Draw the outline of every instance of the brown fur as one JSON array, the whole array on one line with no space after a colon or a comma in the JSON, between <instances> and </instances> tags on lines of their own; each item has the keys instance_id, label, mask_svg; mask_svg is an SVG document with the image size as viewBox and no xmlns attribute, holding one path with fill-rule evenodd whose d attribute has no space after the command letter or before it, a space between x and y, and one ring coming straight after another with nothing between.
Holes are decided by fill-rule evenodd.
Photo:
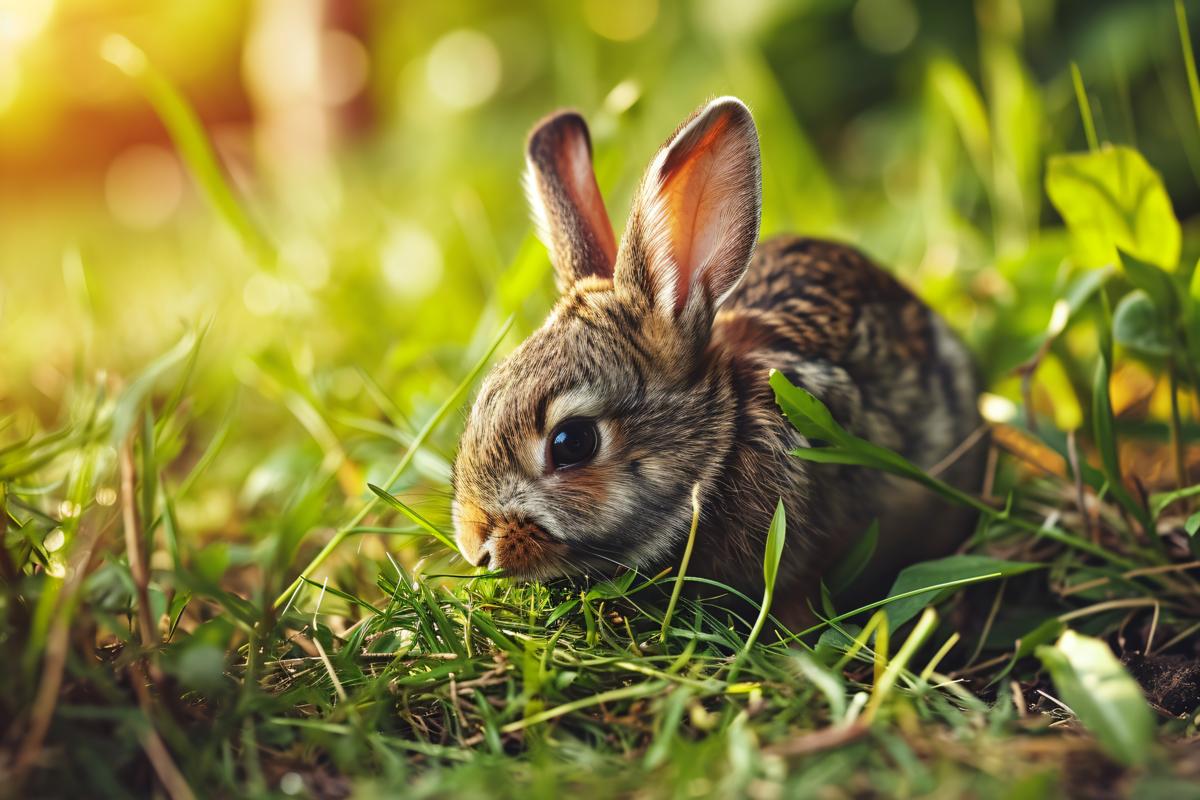
<instances>
[{"instance_id":1,"label":"brown fur","mask_svg":"<svg viewBox=\"0 0 1200 800\"><path fill-rule=\"evenodd\" d=\"M673 135L647 172L611 268L601 263L579 277L578 264L593 262L598 234L578 232L578 225L606 225L594 213L571 214L568 223L549 221L552 230L577 232L551 246L564 294L545 324L487 378L468 421L454 468L455 520L461 548L468 559L529 577L630 566L650 571L676 562L689 526L691 485L699 483L703 505L693 571L728 583L753 596L759 591L765 534L777 499L784 499L789 535L776 597L786 622L803 622L818 576L879 516L883 528L879 558L864 578L866 591L886 589L886 576L907 562L946 551L964 532L965 520L951 516L925 491L864 469L811 464L788 454L807 443L781 416L766 378L773 367L821 398L845 428L927 467L942 459L978 426L975 377L966 351L940 320L901 284L851 247L787 236L754 246L758 231L760 170L754 124L743 104L724 98L701 109ZM602 445L593 460L561 470L547 461L549 437L560 420L580 417L596 420ZM976 489L982 462L975 450L942 476L964 489ZM531 171L552 174L538 164L547 156L530 144ZM534 198L554 214L558 199ZM530 143L558 138L536 130Z\"/></svg>"}]
</instances>

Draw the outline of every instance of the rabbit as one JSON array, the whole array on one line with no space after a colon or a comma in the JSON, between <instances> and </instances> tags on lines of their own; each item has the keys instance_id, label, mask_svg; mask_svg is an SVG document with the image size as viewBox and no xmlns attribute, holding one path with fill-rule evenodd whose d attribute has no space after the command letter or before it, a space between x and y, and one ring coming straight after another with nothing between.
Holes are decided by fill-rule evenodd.
<instances>
[{"instance_id":1,"label":"rabbit","mask_svg":"<svg viewBox=\"0 0 1200 800\"><path fill-rule=\"evenodd\" d=\"M679 562L692 522L692 486L698 483L701 511L689 573L715 579L753 597L762 592L765 537L778 499L785 507L788 528L773 601L777 619L794 626L809 620L821 577L878 517L882 528L873 562L861 578L868 592L883 594L886 577L910 562L946 554L969 532L969 519L953 513L924 488L874 471L802 461L788 451L809 445L777 407L767 376L774 368L821 399L846 429L928 468L952 456L942 478L963 489L977 489L983 469L979 446L966 446L982 425L976 408L979 388L971 356L944 321L886 272L849 245L785 235L757 244L761 212L761 163L756 126L747 105L730 96L706 103L681 125L652 159L633 201L628 224L618 245L593 172L588 128L580 114L563 110L541 121L528 137L526 187L539 235L548 247L561 296L543 324L485 378L467 418L452 472L452 513L457 543L466 561L527 580L631 568L650 574Z\"/></svg>"}]
</instances>

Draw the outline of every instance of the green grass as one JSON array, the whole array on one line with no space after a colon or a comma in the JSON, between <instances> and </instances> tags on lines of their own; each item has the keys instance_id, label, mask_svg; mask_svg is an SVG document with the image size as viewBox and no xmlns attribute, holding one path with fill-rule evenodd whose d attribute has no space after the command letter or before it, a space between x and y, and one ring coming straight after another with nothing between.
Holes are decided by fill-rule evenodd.
<instances>
[{"instance_id":1,"label":"green grass","mask_svg":"<svg viewBox=\"0 0 1200 800\"><path fill-rule=\"evenodd\" d=\"M424 183L393 203L415 218L422 202L456 218L436 233L447 259L444 281L426 298L388 301L376 265L392 212L361 153L339 164L346 198L341 209L314 221L280 195L252 206L233 189L185 97L122 40L105 51L156 106L206 201L170 232L136 238L88 215L70 216L72 242L9 226L18 252L62 260L62 282L5 269L5 291L36 285L56 298L0 316L10 347L0 358L36 379L8 393L0 420L0 773L5 791L32 796L262 796L563 797L831 796L1056 797L1064 793L1178 797L1200 795L1200 590L1196 394L1200 317L1195 238L1170 201L1179 176L1151 166L1185 155L1141 152L1114 133L1117 102L1087 49L1039 84L1011 27L982 13L980 64L963 66L945 52L906 61L921 85L882 122L859 121L856 136L897 135L870 162L893 197L855 173L856 150L821 161L787 100L791 77L766 31L757 43L687 30L685 57L623 110L596 102L598 171L606 193L626 195L641 166L630 142L659 140L682 110L673 98L732 90L751 99L764 134L765 228L837 231L888 257L972 341L993 392L1010 399L1016 416L995 426L987 494L962 494L893 453L849 435L815 398L775 374L771 382L790 423L825 444L794 457L885 470L977 510L980 521L957 555L913 566L863 608L837 607L836 589L853 581L874 547L870 532L833 573L813 628L787 632L770 616L773 576L787 532L804 524L778 514L764 554L765 597L739 598L758 615L739 619L720 603L733 590L688 574L686 560L667 573L525 585L469 570L450 548L448 470L461 416L482 371L537 323L550 302L548 267L515 202L520 130L537 114L488 110L512 158L490 153L496 176L437 160L440 195ZM1184 46L1164 69L1165 97L1184 103L1176 138L1191 141L1200 104L1184 5L1144 12L1178 25ZM259 280L304 300L261 318L215 299ZM337 281L304 290L314 237ZM161 319L194 284L200 314ZM568 70L567 88L585 104L598 87ZM137 268L153 256L168 264L162 287ZM662 55L646 44L636 68L649 77Z\"/></svg>"},{"instance_id":2,"label":"green grass","mask_svg":"<svg viewBox=\"0 0 1200 800\"><path fill-rule=\"evenodd\" d=\"M60 452L69 456L60 496L86 499L110 452L114 426L143 384L136 380L122 394L85 409L79 426L6 450L7 584L17 589L5 607L5 634L29 648L15 661L3 700L31 720L23 747L48 733L35 765L72 757L72 770L34 768L27 778L38 793L85 793L95 787L137 791L177 770L199 792L266 794L299 781L314 795L408 787L416 796L554 794L568 789L598 795L810 792L1004 795L1019 784L1038 797L1117 773L1126 789L1167 791L1170 774L1194 777L1199 764L1180 743L1197 724L1190 709L1174 720L1152 721L1148 705L1116 660L1050 646L1067 627L1092 637L1122 633L1128 648L1161 656L1188 649L1200 620L1200 587L1185 556L1138 547L1114 505L1099 506L1101 550L1055 527L1080 528L1068 482L1030 479L1018 500L982 524L968 553L913 568L898 580L884 614L844 610L797 642L733 618L710 601L728 590L694 578L667 618L675 577L626 574L611 582L522 586L497 577L440 576L429 560L410 570L393 557L349 559L334 579L308 580L280 606L265 602L291 573L303 520L328 514L325 482L299 490L276 521L280 534L238 560L249 575L231 578L232 551L194 545L178 535L174 509L187 495L159 477L163 455L177 449L183 403L143 412L119 448L125 481L115 506L82 500L82 514L47 515L33 481ZM408 517L369 503L371 529L433 539L421 527L386 528ZM146 553L163 545L174 560L146 574ZM1186 540L1165 511L1160 518L1172 551ZM186 371L186 350L148 369ZM1058 703L1066 701L1100 740L1096 746ZM152 726L168 755L155 760L145 737ZM99 638L95 650L66 641L82 633ZM105 552L81 582L80 559ZM68 555L65 580L51 578L63 553ZM1050 664L1054 682L1040 673L1038 657ZM41 695L48 680L62 691Z\"/></svg>"}]
</instances>

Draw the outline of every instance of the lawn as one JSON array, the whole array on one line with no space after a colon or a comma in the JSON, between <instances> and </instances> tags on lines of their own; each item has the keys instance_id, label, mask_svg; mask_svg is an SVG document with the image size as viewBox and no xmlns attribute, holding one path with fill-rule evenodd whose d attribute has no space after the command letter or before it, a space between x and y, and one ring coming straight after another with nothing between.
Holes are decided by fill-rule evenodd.
<instances>
[{"instance_id":1,"label":"lawn","mask_svg":"<svg viewBox=\"0 0 1200 800\"><path fill-rule=\"evenodd\" d=\"M1200 88L1193 50L1200 5L1164 2L865 0L814 3L468 2L451 10L362 2L315 23L287 4L214 3L188 10L62 1L11 12L19 55L0 63L0 732L0 796L601 797L1200 797L1200 236ZM741 96L754 112L763 145L763 233L798 232L849 241L875 257L943 314L970 345L989 390L980 400L991 433L986 485L969 495L842 429L812 395L773 376L780 412L819 445L793 457L886 470L978 511L956 554L908 568L868 606L840 608L833 599L872 555L870 530L831 574L813 627L789 632L770 615L774 567L803 520L775 518L763 556L766 596L739 598L758 615L741 618L716 601L736 590L672 569L528 584L468 566L453 547L449 469L479 379L543 320L556 298L548 256L529 223L520 184L525 131L555 106L577 106L591 122L599 185L619 220L654 149L692 108L721 93ZM322 67L319 103L292 84L308 33L343 60ZM125 135L113 158L85 159ZM74 79L95 93L83 115Z\"/></svg>"}]
</instances>

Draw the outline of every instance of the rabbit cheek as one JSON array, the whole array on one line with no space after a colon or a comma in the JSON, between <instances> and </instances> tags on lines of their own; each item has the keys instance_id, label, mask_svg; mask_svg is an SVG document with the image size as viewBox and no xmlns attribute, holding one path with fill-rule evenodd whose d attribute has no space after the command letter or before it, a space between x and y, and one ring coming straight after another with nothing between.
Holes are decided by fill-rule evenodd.
<instances>
[{"instance_id":1,"label":"rabbit cheek","mask_svg":"<svg viewBox=\"0 0 1200 800\"><path fill-rule=\"evenodd\" d=\"M562 572L561 563L569 551L565 545L553 539L535 523L519 520L502 520L493 533L494 541L495 565L517 576L527 578L545 577Z\"/></svg>"},{"instance_id":2,"label":"rabbit cheek","mask_svg":"<svg viewBox=\"0 0 1200 800\"><path fill-rule=\"evenodd\" d=\"M492 523L486 513L476 505L466 502L455 502L454 507L454 518L457 544L461 552L468 562L475 566L480 566L487 555L486 548Z\"/></svg>"}]
</instances>

